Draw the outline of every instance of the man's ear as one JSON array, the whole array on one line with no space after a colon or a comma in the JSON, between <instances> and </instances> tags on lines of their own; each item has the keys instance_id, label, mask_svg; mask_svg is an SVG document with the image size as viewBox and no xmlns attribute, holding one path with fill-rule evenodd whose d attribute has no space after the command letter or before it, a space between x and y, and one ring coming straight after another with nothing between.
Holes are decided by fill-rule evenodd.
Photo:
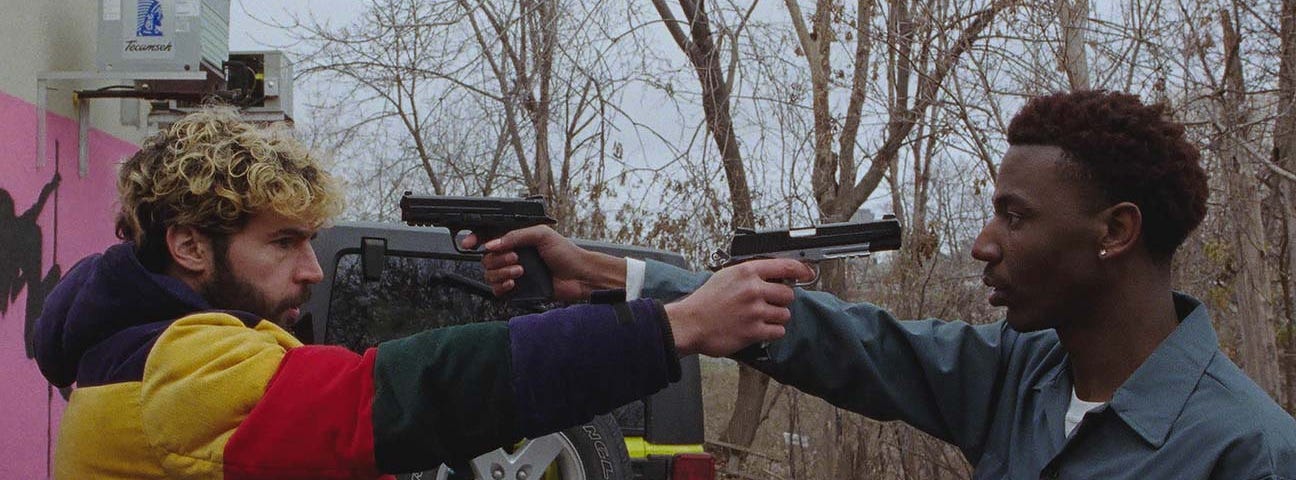
<instances>
[{"instance_id":1,"label":"man's ear","mask_svg":"<svg viewBox=\"0 0 1296 480\"><path fill-rule=\"evenodd\" d=\"M1142 235L1142 217L1141 210L1134 204L1130 202L1120 202L1100 212L1099 217L1102 222L1102 234L1099 239L1100 243L1098 254L1100 258L1112 258L1126 253L1134 249Z\"/></svg>"},{"instance_id":2,"label":"man's ear","mask_svg":"<svg viewBox=\"0 0 1296 480\"><path fill-rule=\"evenodd\" d=\"M207 272L211 267L214 258L210 239L196 228L191 226L174 225L167 228L166 235L166 244L174 265L186 273L201 275Z\"/></svg>"}]
</instances>

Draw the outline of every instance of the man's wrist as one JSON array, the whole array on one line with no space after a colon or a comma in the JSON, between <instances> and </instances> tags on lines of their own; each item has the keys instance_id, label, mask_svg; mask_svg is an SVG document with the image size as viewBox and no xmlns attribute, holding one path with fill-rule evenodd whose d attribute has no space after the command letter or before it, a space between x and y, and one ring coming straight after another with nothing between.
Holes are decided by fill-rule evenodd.
<instances>
[{"instance_id":1,"label":"man's wrist","mask_svg":"<svg viewBox=\"0 0 1296 480\"><path fill-rule=\"evenodd\" d=\"M587 251L585 263L588 267L586 280L589 286L595 289L621 289L626 287L626 267L624 259L600 252Z\"/></svg>"},{"instance_id":2,"label":"man's wrist","mask_svg":"<svg viewBox=\"0 0 1296 480\"><path fill-rule=\"evenodd\" d=\"M689 314L687 307L678 302L672 302L663 306L667 321L671 330L676 352L682 357L697 353L697 345L695 345L694 336L692 330L688 328L685 320Z\"/></svg>"}]
</instances>

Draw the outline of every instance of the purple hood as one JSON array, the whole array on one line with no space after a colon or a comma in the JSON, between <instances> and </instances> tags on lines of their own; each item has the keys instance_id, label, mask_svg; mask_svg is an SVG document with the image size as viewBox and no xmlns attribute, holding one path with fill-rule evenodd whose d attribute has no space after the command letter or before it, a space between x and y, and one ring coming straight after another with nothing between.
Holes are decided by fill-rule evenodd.
<instances>
[{"instance_id":1,"label":"purple hood","mask_svg":"<svg viewBox=\"0 0 1296 480\"><path fill-rule=\"evenodd\" d=\"M49 382L60 388L76 382L81 361L87 352L125 330L139 326L178 318L192 312L211 309L203 298L178 279L146 270L135 255L132 243L123 243L111 247L102 254L91 255L76 264L46 298L42 313L37 323L35 338L35 354L40 370Z\"/></svg>"}]
</instances>

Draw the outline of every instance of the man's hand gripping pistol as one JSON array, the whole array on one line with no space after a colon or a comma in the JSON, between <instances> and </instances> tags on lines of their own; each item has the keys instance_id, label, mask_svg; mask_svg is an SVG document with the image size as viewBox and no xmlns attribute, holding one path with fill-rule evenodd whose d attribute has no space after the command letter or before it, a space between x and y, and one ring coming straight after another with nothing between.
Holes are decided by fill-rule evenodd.
<instances>
[{"instance_id":1,"label":"man's hand gripping pistol","mask_svg":"<svg viewBox=\"0 0 1296 480\"><path fill-rule=\"evenodd\" d=\"M480 256L484 253L481 249L463 250L458 243L459 234L467 229L477 235L481 244L503 235L509 231L541 224L553 225L557 221L546 214L544 201L538 198L505 198L414 195L407 191L400 201L401 220L412 226L437 226L449 229L453 237L454 248L461 253ZM551 301L554 293L551 273L534 246L517 248L518 261L526 273L515 281L515 287L509 294L508 301L516 305L530 305Z\"/></svg>"}]
</instances>

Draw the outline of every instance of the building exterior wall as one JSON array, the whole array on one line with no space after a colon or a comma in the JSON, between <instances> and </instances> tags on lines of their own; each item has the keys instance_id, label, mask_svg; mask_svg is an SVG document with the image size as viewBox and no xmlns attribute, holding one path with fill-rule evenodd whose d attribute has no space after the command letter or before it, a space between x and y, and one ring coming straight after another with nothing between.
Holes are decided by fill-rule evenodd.
<instances>
[{"instance_id":1,"label":"building exterior wall","mask_svg":"<svg viewBox=\"0 0 1296 480\"><path fill-rule=\"evenodd\" d=\"M147 133L145 128L121 124L121 107L140 109L139 102L114 99L93 100L90 104L92 129L88 136L89 170L86 176L78 175L78 134L71 91L98 88L110 83L89 81L56 81L48 84L46 159L41 167L36 156L36 125L37 77L40 72L94 70L97 1L73 0L42 1L0 0L0 30L7 47L0 50L0 386L0 478L48 479L58 419L65 403L60 392L47 385L29 354L26 339L43 295L76 261L115 242L114 229L116 164L136 150L139 140ZM41 191L49 184L50 191L41 202ZM61 181L50 185L57 173Z\"/></svg>"}]
</instances>

